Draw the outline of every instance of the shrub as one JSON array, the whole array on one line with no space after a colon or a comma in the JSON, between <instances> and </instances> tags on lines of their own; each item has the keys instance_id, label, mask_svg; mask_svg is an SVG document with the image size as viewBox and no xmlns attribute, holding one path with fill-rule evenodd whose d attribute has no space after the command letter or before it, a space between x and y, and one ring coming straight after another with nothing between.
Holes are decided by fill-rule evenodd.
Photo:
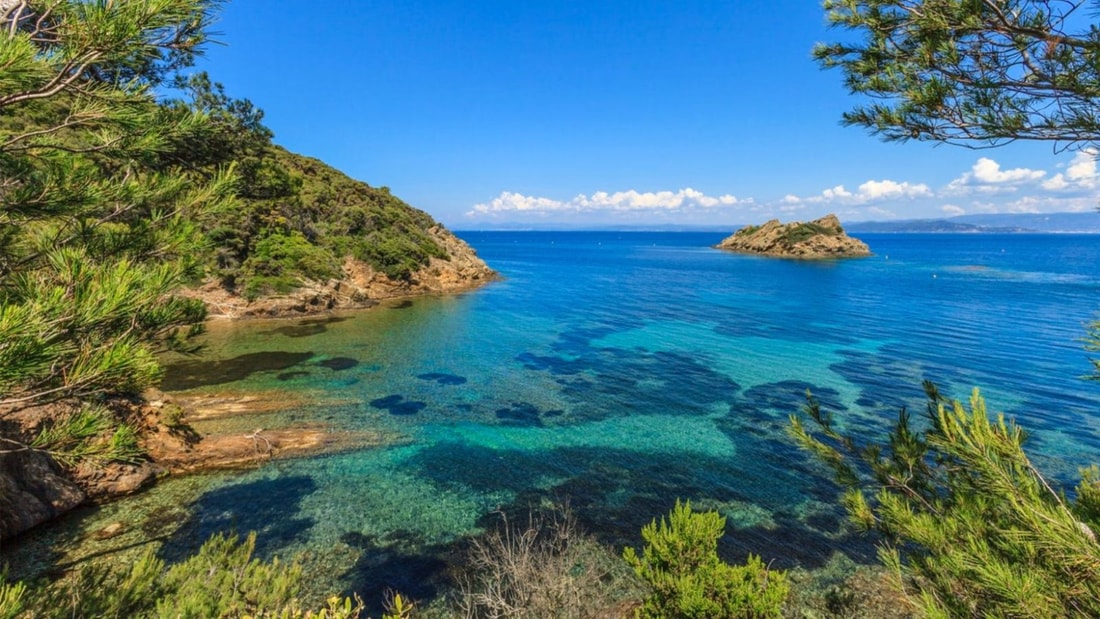
<instances>
[{"instance_id":1,"label":"shrub","mask_svg":"<svg viewBox=\"0 0 1100 619\"><path fill-rule=\"evenodd\" d=\"M286 293L299 286L302 279L323 279L331 277L339 271L331 254L323 249L310 243L299 231L279 232L268 235L256 243L249 258L242 264L245 297L253 298L266 293Z\"/></svg>"},{"instance_id":2,"label":"shrub","mask_svg":"<svg viewBox=\"0 0 1100 619\"><path fill-rule=\"evenodd\" d=\"M631 574L614 555L580 530L573 515L565 509L545 515L530 514L525 527L510 523L505 516L500 528L472 541L466 560L466 570L459 578L459 590L455 602L457 614L468 619L508 617L522 619L550 618L561 619L595 619L609 616L609 609L620 603L616 596L631 596L638 588Z\"/></svg>"},{"instance_id":3,"label":"shrub","mask_svg":"<svg viewBox=\"0 0 1100 619\"><path fill-rule=\"evenodd\" d=\"M643 528L642 535L646 543L641 558L630 546L624 550L624 559L642 579L651 585L652 591L637 612L638 617L649 619L676 619L768 618L779 617L789 589L785 573L768 569L758 556L749 555L746 565L733 566L725 563L717 556L717 543L725 528L725 519L716 512L692 512L689 501L681 504L679 499L667 519L655 520Z\"/></svg>"},{"instance_id":4,"label":"shrub","mask_svg":"<svg viewBox=\"0 0 1100 619\"><path fill-rule=\"evenodd\" d=\"M37 618L131 618L198 619L214 618L351 619L359 616L362 604L347 598L333 598L317 612L301 608L296 599L302 574L301 567L295 564L283 564L276 559L266 563L252 557L256 537L254 533L242 542L233 537L217 535L208 540L195 556L168 568L151 552L146 553L125 571L114 572L101 568L85 568L64 583L30 591L21 584L0 585L0 618L7 619L21 616L20 611Z\"/></svg>"},{"instance_id":5,"label":"shrub","mask_svg":"<svg viewBox=\"0 0 1100 619\"><path fill-rule=\"evenodd\" d=\"M798 243L809 239L817 235L834 236L838 235L838 231L812 223L800 223L786 230L784 236L784 240L792 244Z\"/></svg>"},{"instance_id":6,"label":"shrub","mask_svg":"<svg viewBox=\"0 0 1100 619\"><path fill-rule=\"evenodd\" d=\"M833 469L846 492L843 501L855 523L885 536L879 557L893 572L913 603L931 617L1018 617L1100 616L1100 551L1095 532L1100 521L1100 468L1086 469L1074 502L1044 479L1024 452L1025 432L1001 414L991 421L978 390L973 391L968 411L960 402L944 400L932 384L926 382L929 420L925 429L917 429L904 409L886 440L863 444L834 430L831 419L811 396L805 412L821 432L812 436L796 415L791 418L793 436Z\"/></svg>"}]
</instances>

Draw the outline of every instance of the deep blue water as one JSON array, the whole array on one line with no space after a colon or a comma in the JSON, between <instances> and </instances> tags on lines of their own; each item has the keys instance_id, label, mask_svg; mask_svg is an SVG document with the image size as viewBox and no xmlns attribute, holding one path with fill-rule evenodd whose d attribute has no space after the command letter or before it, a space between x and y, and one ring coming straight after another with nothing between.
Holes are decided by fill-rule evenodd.
<instances>
[{"instance_id":1,"label":"deep blue water","mask_svg":"<svg viewBox=\"0 0 1100 619\"><path fill-rule=\"evenodd\" d=\"M161 538L163 556L176 558L217 530L260 531L259 553L301 559L322 590L357 590L369 598L386 585L422 598L434 595L463 539L495 520L497 511L522 512L550 501L568 502L586 527L609 545L638 544L641 525L666 512L677 497L728 515L730 531L722 551L733 559L750 550L783 566L820 567L834 551L872 561L870 540L844 531L834 489L818 466L793 446L783 431L809 389L851 430L867 437L889 425L902 405L923 411L922 380L933 379L945 394L964 399L979 386L993 410L1004 411L1032 432L1031 449L1040 468L1062 482L1072 482L1079 466L1100 460L1099 383L1081 379L1093 370L1080 340L1100 305L1100 237L1064 235L864 235L875 257L833 262L799 262L737 255L709 249L723 235L698 233L467 232L462 235L505 280L464 295L412 300L325 320L213 325L203 360L176 360L169 366L165 387L191 393L291 392L307 399L287 412L239 421L242 431L307 420L338 430L380 430L383 446L307 459L277 461L257 470L170 480L148 493L72 517L21 542L17 547L64 563ZM72 543L115 519L130 523L129 534L104 542Z\"/></svg>"}]
</instances>

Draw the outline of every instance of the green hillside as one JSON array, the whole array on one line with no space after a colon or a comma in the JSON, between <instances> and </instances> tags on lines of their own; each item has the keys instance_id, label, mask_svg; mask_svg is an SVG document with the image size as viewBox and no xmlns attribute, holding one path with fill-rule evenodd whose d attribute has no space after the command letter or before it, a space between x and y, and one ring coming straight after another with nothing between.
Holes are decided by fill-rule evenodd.
<instances>
[{"instance_id":1,"label":"green hillside","mask_svg":"<svg viewBox=\"0 0 1100 619\"><path fill-rule=\"evenodd\" d=\"M406 280L433 257L447 259L447 253L427 232L436 223L431 217L391 195L387 187L377 188L353 179L318 160L294 154L272 143L273 133L262 124L263 112L246 99L231 99L220 86L200 72L179 84L187 99L166 103L166 109L198 111L207 115L213 126L197 138L178 143L178 152L165 160L189 162L194 174L207 177L231 164L236 174L236 199L230 207L202 219L202 230L211 252L209 273L221 279L225 287L248 297L287 292L306 279L321 280L338 275L344 258L351 255L394 280Z\"/></svg>"},{"instance_id":2,"label":"green hillside","mask_svg":"<svg viewBox=\"0 0 1100 619\"><path fill-rule=\"evenodd\" d=\"M248 191L247 184L232 207L214 217L204 226L204 234L212 251L211 270L227 287L249 297L290 291L304 279L326 279L338 275L344 258L351 255L394 280L407 279L419 268L427 265L431 257L448 259L447 253L427 232L436 223L429 215L406 204L383 187L376 187L354 180L319 160L295 154L272 144L265 148L259 162L264 174L265 192Z\"/></svg>"}]
</instances>

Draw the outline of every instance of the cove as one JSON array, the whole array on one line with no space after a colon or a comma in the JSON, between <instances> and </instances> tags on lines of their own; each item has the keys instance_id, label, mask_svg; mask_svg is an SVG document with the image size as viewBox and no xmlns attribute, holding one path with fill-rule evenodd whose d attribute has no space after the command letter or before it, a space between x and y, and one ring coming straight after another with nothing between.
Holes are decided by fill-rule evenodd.
<instances>
[{"instance_id":1,"label":"cove","mask_svg":"<svg viewBox=\"0 0 1100 619\"><path fill-rule=\"evenodd\" d=\"M709 249L723 233L472 232L462 234L505 281L457 296L417 298L365 311L304 320L212 323L201 356L169 358L164 386L181 394L261 393L285 398L287 408L220 422L242 432L307 421L345 432L378 431L387 439L369 448L294 460L276 460L256 469L167 479L148 492L67 517L4 546L14 577L62 568L90 560L121 562L151 546L168 560L181 559L215 531L258 531L258 555L302 561L312 596L354 591L371 601L387 586L422 600L439 594L464 539L494 522L498 512L520 512L548 502L568 502L585 528L609 545L639 544L641 527L681 498L726 514L730 528L721 552L732 561L752 551L782 567L820 567L837 551L860 561L874 561L871 541L844 530L834 487L819 466L791 444L783 429L810 389L849 429L868 437L892 423L900 406L922 411L921 380L932 379L951 397L964 398L978 385L993 408L1015 418L1033 434L1029 449L1040 469L1059 480L1072 480L1078 467L1100 460L1097 405L1100 384L1080 379L1092 369L1080 342L1100 303L1100 237L1067 235L863 235L875 256L838 262L800 262L730 254ZM114 521L126 524L122 534L100 541L93 534Z\"/></svg>"}]
</instances>

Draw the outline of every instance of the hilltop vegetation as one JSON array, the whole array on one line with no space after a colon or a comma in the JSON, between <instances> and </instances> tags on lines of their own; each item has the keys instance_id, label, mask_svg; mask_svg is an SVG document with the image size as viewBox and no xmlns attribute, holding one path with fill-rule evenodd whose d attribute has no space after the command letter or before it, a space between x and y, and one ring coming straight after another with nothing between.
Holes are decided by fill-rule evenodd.
<instances>
[{"instance_id":1,"label":"hilltop vegetation","mask_svg":"<svg viewBox=\"0 0 1100 619\"><path fill-rule=\"evenodd\" d=\"M745 226L718 244L716 248L738 252L788 258L813 259L865 256L870 255L869 247L861 241L847 236L836 215L829 215L813 221L782 224L776 218L758 226Z\"/></svg>"},{"instance_id":2,"label":"hilltop vegetation","mask_svg":"<svg viewBox=\"0 0 1100 619\"><path fill-rule=\"evenodd\" d=\"M246 100L228 98L222 86L200 73L180 82L188 98L168 104L175 108L194 108L208 114L214 125L210 139L197 150L202 156L184 153L179 157L194 175L208 177L220 166L233 165L237 175L234 203L210 217L199 220L210 253L207 266L226 288L250 297L289 292L305 281L340 277L345 258L351 256L394 281L408 281L434 258L448 261L452 256L431 231L439 225L427 214L411 207L391 194L387 187L377 188L353 179L318 160L294 154L272 143L272 132L262 124L263 113Z\"/></svg>"}]
</instances>

